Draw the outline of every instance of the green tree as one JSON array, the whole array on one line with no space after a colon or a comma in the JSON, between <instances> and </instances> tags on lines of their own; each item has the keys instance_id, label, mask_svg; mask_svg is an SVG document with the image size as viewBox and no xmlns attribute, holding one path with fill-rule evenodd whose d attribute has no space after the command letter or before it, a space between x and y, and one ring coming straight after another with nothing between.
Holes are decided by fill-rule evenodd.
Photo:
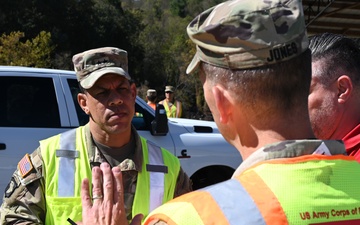
<instances>
[{"instance_id":1,"label":"green tree","mask_svg":"<svg viewBox=\"0 0 360 225\"><path fill-rule=\"evenodd\" d=\"M195 51L194 45L187 40L186 27L190 20L204 10L224 0L64 0L60 1L52 0L47 1L39 0L3 0L0 9L0 34L7 34L18 30L24 32L29 40L34 40L43 31L51 35L48 43L53 43L56 48L51 48L50 55L50 63L43 66L61 69L73 69L71 58L75 54L88 49L106 46L112 46L122 48L128 51L129 65L129 72L140 90L145 90L149 87L157 89L161 98L165 85L169 84L177 87L177 95L184 105L186 117L201 114L208 111L201 93L201 86L198 80L198 76L189 75L185 74L186 67L190 62ZM49 53L40 51L29 54L19 46L12 48L12 52L6 52L7 57L2 56L2 62L11 60L10 54L17 56L15 58L20 59L22 52L27 54L26 58L16 61L18 65L36 65L32 63L26 64L25 61L35 61L37 53L42 58L41 54ZM25 37L18 36L18 40L23 40ZM34 45L33 41L31 41L26 45ZM14 63L13 58L10 62Z\"/></svg>"},{"instance_id":2,"label":"green tree","mask_svg":"<svg viewBox=\"0 0 360 225\"><path fill-rule=\"evenodd\" d=\"M39 0L3 0L0 9L0 34L5 33L9 33L15 30L19 30L25 32L28 38L33 38L43 30L51 33L52 42L56 44L56 48L51 57L55 68L64 69L72 69L72 65L71 56L82 51L92 48L107 46L119 47L125 49L129 52L129 58L133 56L136 60L129 60L129 64L130 71L138 66L134 62L140 61L142 57L142 52L141 47L136 46L138 33L141 29L140 25L141 18L141 14L133 14L131 10L126 11L122 9L122 0L64 0L60 1L52 0L47 1ZM133 70L137 72L141 70L135 69Z\"/></svg>"},{"instance_id":3,"label":"green tree","mask_svg":"<svg viewBox=\"0 0 360 225\"><path fill-rule=\"evenodd\" d=\"M186 15L191 17L192 19L200 13L220 3L226 1L224 0L201 0L203 1L195 0L187 0L186 9L187 14Z\"/></svg>"},{"instance_id":4,"label":"green tree","mask_svg":"<svg viewBox=\"0 0 360 225\"><path fill-rule=\"evenodd\" d=\"M185 0L170 0L170 9L173 14L178 16L182 18L184 18L186 15L186 7L187 1Z\"/></svg>"},{"instance_id":5,"label":"green tree","mask_svg":"<svg viewBox=\"0 0 360 225\"><path fill-rule=\"evenodd\" d=\"M51 60L50 56L52 51L53 51L54 47L51 43L51 33L43 31L39 33L39 35L30 40L21 41L25 38L25 34L22 32L16 31L18 32L12 32L8 35L4 34L0 37L0 64L4 65L19 66L40 67L47 68L51 68Z\"/></svg>"},{"instance_id":6,"label":"green tree","mask_svg":"<svg viewBox=\"0 0 360 225\"><path fill-rule=\"evenodd\" d=\"M186 15L186 11L181 11L190 7L185 0L146 0L137 5L143 13L143 20L144 28L140 34L139 41L144 49L143 68L142 79L139 85L154 88L158 90L159 97L161 100L165 85L174 85L177 89L176 94L177 98L183 102L185 117L202 117L204 113L208 111L206 104L201 94L202 87L197 76L185 74L186 68L195 52L195 47L189 39L186 32L186 28L192 17ZM139 90L145 89L140 86ZM197 2L196 6L200 5Z\"/></svg>"}]
</instances>

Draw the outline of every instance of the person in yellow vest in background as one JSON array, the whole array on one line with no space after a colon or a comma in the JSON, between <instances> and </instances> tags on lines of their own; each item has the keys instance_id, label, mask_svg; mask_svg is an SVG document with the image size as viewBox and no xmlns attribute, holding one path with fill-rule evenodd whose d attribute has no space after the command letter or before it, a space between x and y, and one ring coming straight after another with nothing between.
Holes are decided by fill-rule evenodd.
<instances>
[{"instance_id":1,"label":"person in yellow vest in background","mask_svg":"<svg viewBox=\"0 0 360 225\"><path fill-rule=\"evenodd\" d=\"M186 72L198 75L203 86L204 96L220 132L228 142L236 147L244 160L229 180L183 195L168 202L151 212L145 220L143 225L206 225L211 224L232 225L275 225L344 224L351 225L360 224L359 208L360 204L360 164L351 156L347 156L344 144L337 140L316 140L311 127L308 109L308 98L311 80L311 57L301 0L229 0L205 11L192 20L186 29L190 38L196 45L196 53ZM127 224L122 215L121 171L117 170L110 171L104 164L98 171L94 171L93 185L97 187L95 194L102 190L106 197L92 206L88 201L90 193L86 181L83 181L82 191L84 210L83 225L104 225ZM134 218L131 225L140 224ZM107 182L102 184L101 173ZM103 211L105 206L109 206L107 210ZM114 185L114 190L108 187Z\"/></svg>"},{"instance_id":2,"label":"person in yellow vest in background","mask_svg":"<svg viewBox=\"0 0 360 225\"><path fill-rule=\"evenodd\" d=\"M125 218L131 220L133 215L140 213L145 215L158 206L173 198L191 190L191 182L180 166L179 160L173 154L140 136L132 125L132 119L135 111L136 87L128 73L127 51L111 47L105 47L90 50L77 54L73 58L74 67L81 91L78 95L79 105L90 118L88 124L65 132L41 141L39 146L33 153L25 155L18 165L18 169L14 173L5 192L0 212L0 224L42 224L51 225L68 224L67 219L81 220L82 208L80 193L81 182L85 178L91 179L91 169L99 166L102 162L106 162L112 167L119 168L122 172L125 207ZM93 203L103 198L103 194L91 195Z\"/></svg>"},{"instance_id":3,"label":"person in yellow vest in background","mask_svg":"<svg viewBox=\"0 0 360 225\"><path fill-rule=\"evenodd\" d=\"M153 108L155 111L156 107L157 93L158 92L154 89L149 89L148 88L146 97L147 103L147 104Z\"/></svg>"},{"instance_id":4,"label":"person in yellow vest in background","mask_svg":"<svg viewBox=\"0 0 360 225\"><path fill-rule=\"evenodd\" d=\"M172 86L166 86L165 89L165 99L164 99L158 103L164 105L167 115L168 118L172 117L181 118L182 114L182 102L175 99L175 88Z\"/></svg>"}]
</instances>

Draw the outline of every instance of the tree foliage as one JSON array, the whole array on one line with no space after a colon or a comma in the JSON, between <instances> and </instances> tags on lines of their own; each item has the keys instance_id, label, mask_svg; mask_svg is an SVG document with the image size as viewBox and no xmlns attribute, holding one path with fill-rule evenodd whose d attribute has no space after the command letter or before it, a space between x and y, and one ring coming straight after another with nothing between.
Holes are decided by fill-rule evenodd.
<instances>
[{"instance_id":1,"label":"tree foliage","mask_svg":"<svg viewBox=\"0 0 360 225\"><path fill-rule=\"evenodd\" d=\"M71 56L79 52L96 47L113 46L127 50L129 59L129 71L138 86L139 91L149 88L155 88L161 96L165 85L174 85L177 89L177 98L183 102L186 117L202 114L207 111L201 92L202 88L196 76L185 75L186 68L195 52L194 46L189 40L186 33L186 26L197 14L222 1L220 0L64 0L60 1L54 0L3 0L0 10L0 34L3 34L0 46L1 51L0 60L1 64L46 67L72 70ZM21 53L26 53L22 57ZM146 97L140 93L142 97Z\"/></svg>"},{"instance_id":2,"label":"tree foliage","mask_svg":"<svg viewBox=\"0 0 360 225\"><path fill-rule=\"evenodd\" d=\"M25 34L22 32L16 31L18 32L12 32L8 35L4 34L0 37L0 64L5 65L27 66L32 67L51 67L51 62L50 55L54 48L51 43L51 35L49 32L41 31L39 35L30 40L30 39L24 40Z\"/></svg>"}]
</instances>

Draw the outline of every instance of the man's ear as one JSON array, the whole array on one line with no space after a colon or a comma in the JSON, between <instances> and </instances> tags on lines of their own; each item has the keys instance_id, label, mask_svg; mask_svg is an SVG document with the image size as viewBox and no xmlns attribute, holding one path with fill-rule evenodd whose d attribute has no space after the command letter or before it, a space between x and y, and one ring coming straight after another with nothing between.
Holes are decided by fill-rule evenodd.
<instances>
[{"instance_id":1,"label":"man's ear","mask_svg":"<svg viewBox=\"0 0 360 225\"><path fill-rule=\"evenodd\" d=\"M338 96L338 101L339 103L343 103L347 101L350 97L353 91L353 87L352 82L349 76L345 75L341 75L337 80Z\"/></svg>"},{"instance_id":2,"label":"man's ear","mask_svg":"<svg viewBox=\"0 0 360 225\"><path fill-rule=\"evenodd\" d=\"M87 97L85 93L79 93L77 97L78 102L83 111L88 115L89 115L89 110L87 104Z\"/></svg>"},{"instance_id":3,"label":"man's ear","mask_svg":"<svg viewBox=\"0 0 360 225\"><path fill-rule=\"evenodd\" d=\"M232 105L229 93L228 92L228 91L221 86L214 86L212 89L213 94L214 98L215 104L219 113L219 122L225 124L229 122L231 114L230 115Z\"/></svg>"}]
</instances>

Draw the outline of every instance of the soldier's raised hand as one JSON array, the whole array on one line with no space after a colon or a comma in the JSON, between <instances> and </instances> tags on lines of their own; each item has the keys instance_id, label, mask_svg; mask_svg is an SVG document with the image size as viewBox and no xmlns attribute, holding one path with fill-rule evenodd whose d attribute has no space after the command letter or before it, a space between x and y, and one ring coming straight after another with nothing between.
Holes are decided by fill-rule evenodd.
<instances>
[{"instance_id":1,"label":"soldier's raised hand","mask_svg":"<svg viewBox=\"0 0 360 225\"><path fill-rule=\"evenodd\" d=\"M98 167L93 167L92 172L92 176L93 192L91 197L89 189L89 180L84 178L81 188L81 194L83 210L82 211L82 222L78 222L78 224L85 225L127 225L129 224L126 218L126 214L124 204L124 194L122 180L122 175L119 167L111 168L107 163L103 163ZM134 217L130 225L140 225L143 216L139 214Z\"/></svg>"}]
</instances>

